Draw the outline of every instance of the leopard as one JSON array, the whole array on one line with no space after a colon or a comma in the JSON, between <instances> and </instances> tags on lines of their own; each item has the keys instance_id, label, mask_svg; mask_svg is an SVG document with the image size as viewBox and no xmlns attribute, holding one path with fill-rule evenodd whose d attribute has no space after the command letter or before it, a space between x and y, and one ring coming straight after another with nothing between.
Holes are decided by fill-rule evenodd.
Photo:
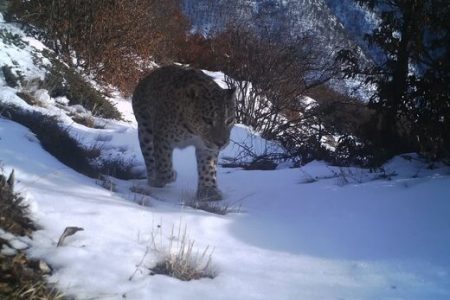
<instances>
[{"instance_id":1,"label":"leopard","mask_svg":"<svg viewBox=\"0 0 450 300\"><path fill-rule=\"evenodd\" d=\"M200 69L179 65L167 65L156 69L139 81L133 93L132 104L137 123L138 138L147 173L147 181L150 186L160 188L176 180L177 174L173 167L173 150L194 146L197 166L198 185L196 195L197 199L201 201L217 201L223 199L223 194L217 185L217 168L219 152L229 144L231 130L235 123L236 88L221 88L215 80Z\"/></svg>"}]
</instances>

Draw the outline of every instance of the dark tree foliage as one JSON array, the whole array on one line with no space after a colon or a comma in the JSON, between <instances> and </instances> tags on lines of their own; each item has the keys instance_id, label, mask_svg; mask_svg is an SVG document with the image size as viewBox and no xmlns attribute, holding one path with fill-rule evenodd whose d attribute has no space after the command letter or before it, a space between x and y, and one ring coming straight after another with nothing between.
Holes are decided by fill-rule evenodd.
<instances>
[{"instance_id":1,"label":"dark tree foliage","mask_svg":"<svg viewBox=\"0 0 450 300\"><path fill-rule=\"evenodd\" d=\"M371 135L371 142L385 158L405 151L417 151L432 159L450 159L450 129L450 39L449 35L450 25L450 2L443 0L355 0L360 4L377 13L380 18L379 26L366 38L371 46L380 49L384 55L384 60L375 62L374 66L364 69L360 68L351 52L340 52L346 63L345 70L348 76L354 76L361 73L368 74L367 82L375 85L377 89L375 96L371 100L371 105L377 112L367 133Z\"/></svg>"}]
</instances>

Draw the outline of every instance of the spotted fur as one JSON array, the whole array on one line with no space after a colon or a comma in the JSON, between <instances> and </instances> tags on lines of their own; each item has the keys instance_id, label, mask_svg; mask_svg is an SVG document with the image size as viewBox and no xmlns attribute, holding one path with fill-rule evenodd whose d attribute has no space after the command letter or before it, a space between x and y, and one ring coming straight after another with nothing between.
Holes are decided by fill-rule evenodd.
<instances>
[{"instance_id":1,"label":"spotted fur","mask_svg":"<svg viewBox=\"0 0 450 300\"><path fill-rule=\"evenodd\" d=\"M201 200L222 200L222 195L217 186L216 177L217 160L219 151L229 143L230 132L235 120L234 89L223 89L210 77L199 70L173 65L159 68L140 81L133 94L133 109L137 120L139 141L146 165L149 185L156 187L162 187L176 179L176 174L172 166L172 153L174 148L183 148L190 145L195 146L198 172L198 182L197 197Z\"/></svg>"}]
</instances>

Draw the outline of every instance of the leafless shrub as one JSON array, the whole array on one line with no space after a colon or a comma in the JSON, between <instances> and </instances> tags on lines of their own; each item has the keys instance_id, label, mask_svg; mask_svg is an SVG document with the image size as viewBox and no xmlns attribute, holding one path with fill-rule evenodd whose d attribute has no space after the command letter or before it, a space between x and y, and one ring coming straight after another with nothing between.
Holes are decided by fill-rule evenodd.
<instances>
[{"instance_id":1,"label":"leafless shrub","mask_svg":"<svg viewBox=\"0 0 450 300\"><path fill-rule=\"evenodd\" d=\"M280 131L279 125L293 119L304 110L300 103L307 90L327 82L333 75L335 71L334 66L323 63L323 58L319 59L319 53L314 47L314 39L306 35L294 39L289 42L283 42L269 34L261 34L245 27L237 25L218 35L214 41L213 48L222 49L217 63L223 67L225 72L228 76L226 80L228 85L237 87L238 91L237 112L237 121L253 127L267 137L275 137Z\"/></svg>"},{"instance_id":2,"label":"leafless shrub","mask_svg":"<svg viewBox=\"0 0 450 300\"><path fill-rule=\"evenodd\" d=\"M213 58L207 67L223 70L226 75L226 83L231 87L236 87L238 91L236 114L237 121L251 127L262 134L263 138L279 141L285 149L289 156L302 163L306 163L313 158L320 159L327 159L329 154L323 144L323 138L332 135L337 127L331 124L335 117L331 116L335 111L331 107L330 103L344 102L342 97L336 97L337 93L326 101L316 101L306 97L316 91L325 89L326 84L333 78L338 76L338 68L333 57L324 53L314 38L306 33L301 36L293 37L288 42L270 33L265 34L263 28L253 29L237 23L215 37L206 43L213 55L208 55Z\"/></svg>"},{"instance_id":3,"label":"leafless shrub","mask_svg":"<svg viewBox=\"0 0 450 300\"><path fill-rule=\"evenodd\" d=\"M394 171L388 171L383 168L372 169L368 169L356 167L341 167L329 166L328 168L329 172L327 175L314 176L309 173L301 168L302 176L300 183L312 183L316 182L320 180L335 179L338 186L344 186L350 184L360 184L372 181L379 180L392 180L392 177L397 176L397 173Z\"/></svg>"},{"instance_id":4,"label":"leafless shrub","mask_svg":"<svg viewBox=\"0 0 450 300\"><path fill-rule=\"evenodd\" d=\"M255 141L255 137L250 133L246 138L240 141L230 140L234 152L233 156L223 156L219 163L222 167L229 168L242 168L246 170L275 170L280 163L290 160L290 156L286 154L282 147L274 142L261 140L258 136L258 141ZM258 143L259 150L255 150L255 143Z\"/></svg>"},{"instance_id":5,"label":"leafless shrub","mask_svg":"<svg viewBox=\"0 0 450 300\"><path fill-rule=\"evenodd\" d=\"M107 82L119 87L123 92L130 92L149 64L152 58L162 61L174 58L178 49L177 45L184 39L189 24L180 11L178 0L137 0L133 1L119 0L83 0L79 1L65 0L56 1L50 0L34 0L28 1L12 0L9 11L9 15L14 15L21 20L37 27L38 34L44 39L45 43L68 63L73 64L72 56L76 57L76 65L81 66L94 73L97 79Z\"/></svg>"},{"instance_id":6,"label":"leafless shrub","mask_svg":"<svg viewBox=\"0 0 450 300\"><path fill-rule=\"evenodd\" d=\"M336 164L364 163L365 154L356 147L348 147L348 139L358 140L357 136L361 135L361 129L370 117L371 111L358 100L337 92L328 86L330 80L339 77L339 66L330 52L323 51L318 41L307 33L286 39L281 38L263 27L251 27L236 21L224 31L211 38L205 38L199 35L192 36L194 53L188 53L188 62L207 69L224 71L227 84L231 87L236 87L238 91L236 114L237 121L251 127L262 134L263 138L279 141L291 158L302 164L314 159L328 160ZM343 142L335 153L332 148L337 148ZM196 56L200 59L191 59Z\"/></svg>"}]
</instances>

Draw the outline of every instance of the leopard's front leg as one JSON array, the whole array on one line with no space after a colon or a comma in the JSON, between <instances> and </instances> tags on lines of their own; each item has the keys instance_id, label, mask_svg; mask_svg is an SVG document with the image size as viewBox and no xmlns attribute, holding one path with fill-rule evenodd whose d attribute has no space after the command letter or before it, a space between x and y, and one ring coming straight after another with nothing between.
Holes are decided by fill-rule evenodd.
<instances>
[{"instance_id":1,"label":"leopard's front leg","mask_svg":"<svg viewBox=\"0 0 450 300\"><path fill-rule=\"evenodd\" d=\"M196 151L197 164L198 174L198 180L197 199L203 201L213 201L222 200L223 197L221 192L217 186L216 174L218 155L219 151L211 149L205 148L197 148Z\"/></svg>"}]
</instances>

